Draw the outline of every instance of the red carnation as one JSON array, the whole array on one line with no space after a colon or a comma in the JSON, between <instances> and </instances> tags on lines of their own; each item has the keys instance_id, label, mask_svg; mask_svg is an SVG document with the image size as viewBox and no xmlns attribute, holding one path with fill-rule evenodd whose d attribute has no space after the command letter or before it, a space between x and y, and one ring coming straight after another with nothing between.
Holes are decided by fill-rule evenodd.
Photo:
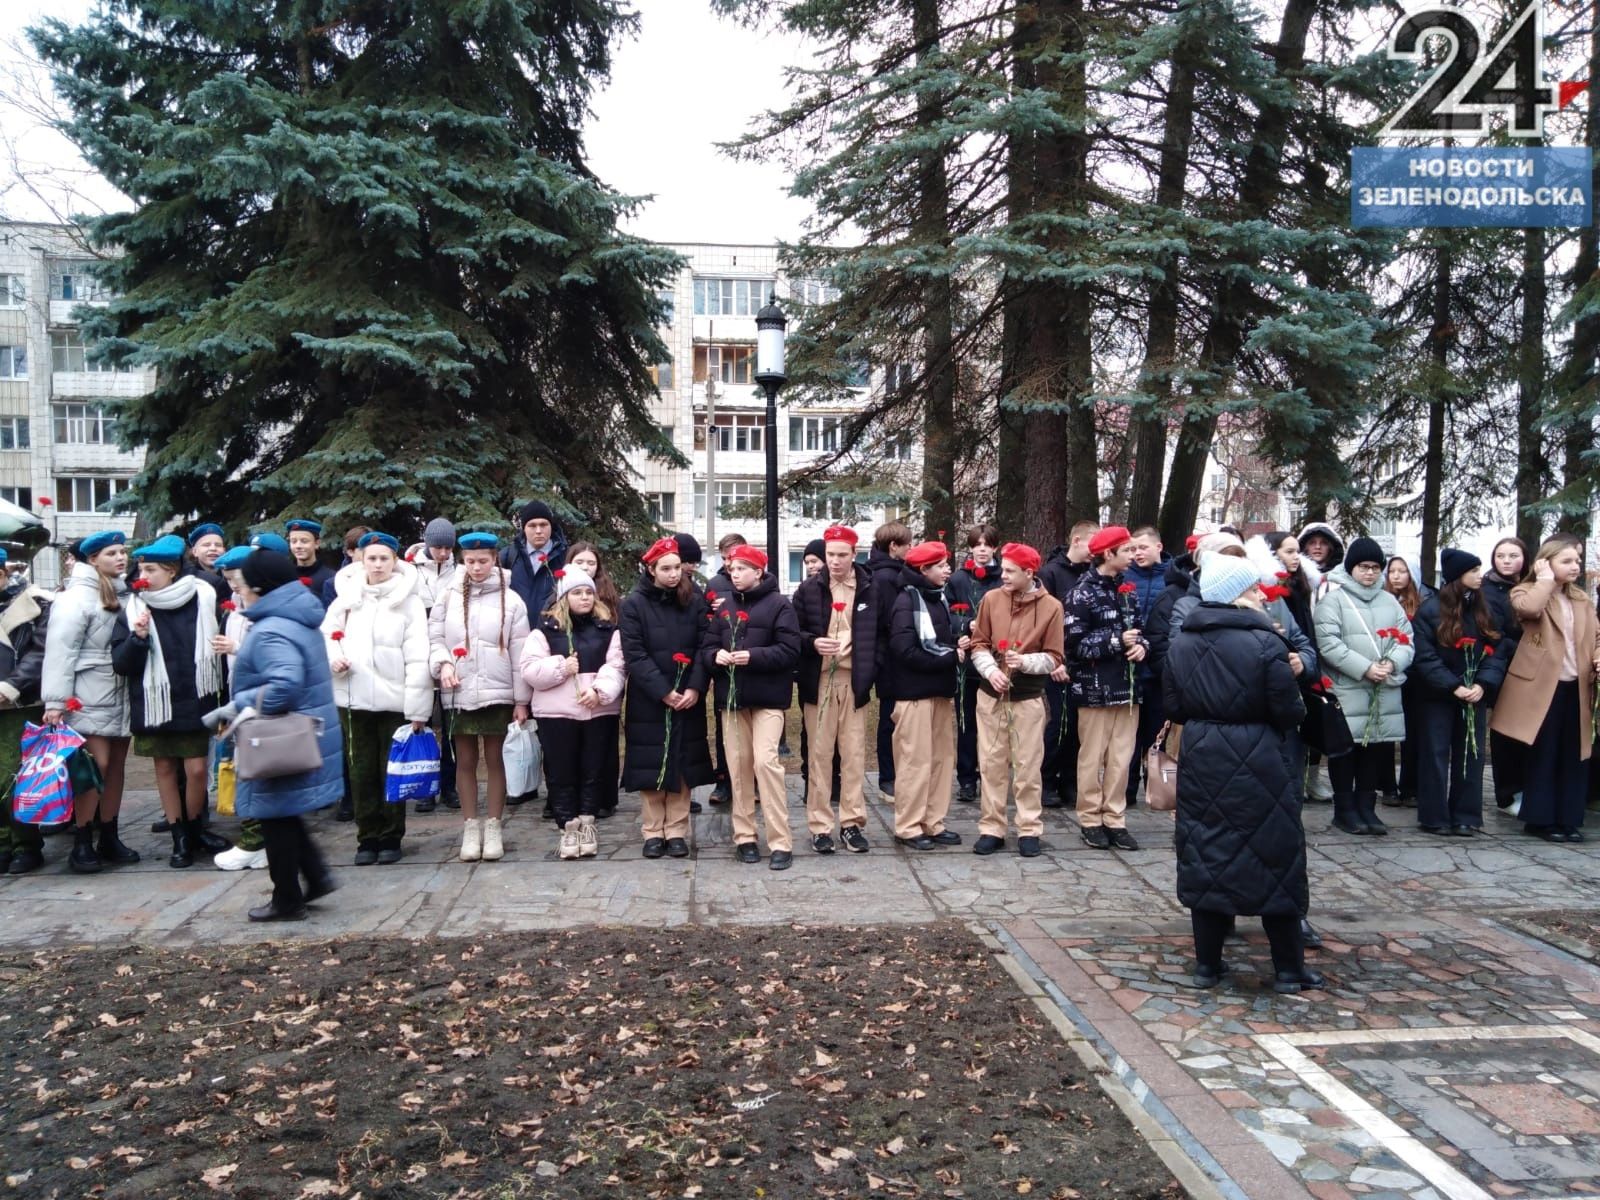
<instances>
[{"instance_id":1,"label":"red carnation","mask_svg":"<svg viewBox=\"0 0 1600 1200\"><path fill-rule=\"evenodd\" d=\"M70 713L82 711L84 706L81 701L74 697L67 700L64 705L65 711Z\"/></svg>"},{"instance_id":2,"label":"red carnation","mask_svg":"<svg viewBox=\"0 0 1600 1200\"><path fill-rule=\"evenodd\" d=\"M1411 642L1410 636L1397 630L1395 632L1395 639L1398 645L1405 646L1409 646Z\"/></svg>"},{"instance_id":3,"label":"red carnation","mask_svg":"<svg viewBox=\"0 0 1600 1200\"><path fill-rule=\"evenodd\" d=\"M1120 585L1117 590L1121 595L1134 594L1137 590L1137 585L1131 582L1127 582Z\"/></svg>"},{"instance_id":4,"label":"red carnation","mask_svg":"<svg viewBox=\"0 0 1600 1200\"><path fill-rule=\"evenodd\" d=\"M1280 571L1276 573L1276 578L1280 580L1287 580L1291 577L1288 571Z\"/></svg>"},{"instance_id":5,"label":"red carnation","mask_svg":"<svg viewBox=\"0 0 1600 1200\"><path fill-rule=\"evenodd\" d=\"M970 605L958 602L950 605L949 607L952 612L964 613L970 611Z\"/></svg>"},{"instance_id":6,"label":"red carnation","mask_svg":"<svg viewBox=\"0 0 1600 1200\"><path fill-rule=\"evenodd\" d=\"M299 577L299 582L304 586L308 588L312 587L314 583L313 577L309 575L304 575Z\"/></svg>"},{"instance_id":7,"label":"red carnation","mask_svg":"<svg viewBox=\"0 0 1600 1200\"><path fill-rule=\"evenodd\" d=\"M1006 640L1001 640L996 644L999 651L1004 652L1007 650L1010 643Z\"/></svg>"},{"instance_id":8,"label":"red carnation","mask_svg":"<svg viewBox=\"0 0 1600 1200\"><path fill-rule=\"evenodd\" d=\"M54 504L52 498L48 496L40 496L37 501L38 504L43 507L50 507Z\"/></svg>"},{"instance_id":9,"label":"red carnation","mask_svg":"<svg viewBox=\"0 0 1600 1200\"><path fill-rule=\"evenodd\" d=\"M342 641L345 636L344 632L341 630L336 630L331 633L331 639L337 642Z\"/></svg>"},{"instance_id":10,"label":"red carnation","mask_svg":"<svg viewBox=\"0 0 1600 1200\"><path fill-rule=\"evenodd\" d=\"M938 538L941 542L945 540L946 531L942 529L937 531Z\"/></svg>"},{"instance_id":11,"label":"red carnation","mask_svg":"<svg viewBox=\"0 0 1600 1200\"><path fill-rule=\"evenodd\" d=\"M690 656L682 653L676 653L673 657L673 662L678 665L692 665L692 660Z\"/></svg>"},{"instance_id":12,"label":"red carnation","mask_svg":"<svg viewBox=\"0 0 1600 1200\"><path fill-rule=\"evenodd\" d=\"M558 568L552 572L553 578L559 580L564 578L565 574L564 569L560 569Z\"/></svg>"},{"instance_id":13,"label":"red carnation","mask_svg":"<svg viewBox=\"0 0 1600 1200\"><path fill-rule=\"evenodd\" d=\"M834 602L832 606L835 612L844 612L847 606L844 602Z\"/></svg>"},{"instance_id":14,"label":"red carnation","mask_svg":"<svg viewBox=\"0 0 1600 1200\"><path fill-rule=\"evenodd\" d=\"M466 647L460 646L453 649L452 654L458 659L465 658L469 652Z\"/></svg>"},{"instance_id":15,"label":"red carnation","mask_svg":"<svg viewBox=\"0 0 1600 1200\"><path fill-rule=\"evenodd\" d=\"M743 610L739 610L736 614L737 620L743 622L747 622L749 619L749 613Z\"/></svg>"},{"instance_id":16,"label":"red carnation","mask_svg":"<svg viewBox=\"0 0 1600 1200\"><path fill-rule=\"evenodd\" d=\"M236 605L234 601L230 600L224 600L219 607L225 612L232 612L236 610Z\"/></svg>"},{"instance_id":17,"label":"red carnation","mask_svg":"<svg viewBox=\"0 0 1600 1200\"><path fill-rule=\"evenodd\" d=\"M707 590L705 596L708 602L714 603L718 597L716 592L713 590Z\"/></svg>"},{"instance_id":18,"label":"red carnation","mask_svg":"<svg viewBox=\"0 0 1600 1200\"><path fill-rule=\"evenodd\" d=\"M1325 675L1320 678L1320 685L1323 690L1330 691L1334 689L1334 681L1329 677Z\"/></svg>"},{"instance_id":19,"label":"red carnation","mask_svg":"<svg viewBox=\"0 0 1600 1200\"><path fill-rule=\"evenodd\" d=\"M982 580L986 579L987 571L985 567L981 566L976 566L972 568L972 573L977 580Z\"/></svg>"},{"instance_id":20,"label":"red carnation","mask_svg":"<svg viewBox=\"0 0 1600 1200\"><path fill-rule=\"evenodd\" d=\"M1494 656L1494 649L1492 645L1486 645L1483 648L1482 653L1486 656Z\"/></svg>"},{"instance_id":21,"label":"red carnation","mask_svg":"<svg viewBox=\"0 0 1600 1200\"><path fill-rule=\"evenodd\" d=\"M975 561L970 557L964 561L963 568L969 571L974 571L976 567Z\"/></svg>"},{"instance_id":22,"label":"red carnation","mask_svg":"<svg viewBox=\"0 0 1600 1200\"><path fill-rule=\"evenodd\" d=\"M150 585L148 580L142 578L132 581L129 586L131 590L135 592L147 591Z\"/></svg>"},{"instance_id":23,"label":"red carnation","mask_svg":"<svg viewBox=\"0 0 1600 1200\"><path fill-rule=\"evenodd\" d=\"M1477 639L1472 637L1464 637L1458 639L1455 644L1455 649L1461 650L1477 645Z\"/></svg>"}]
</instances>

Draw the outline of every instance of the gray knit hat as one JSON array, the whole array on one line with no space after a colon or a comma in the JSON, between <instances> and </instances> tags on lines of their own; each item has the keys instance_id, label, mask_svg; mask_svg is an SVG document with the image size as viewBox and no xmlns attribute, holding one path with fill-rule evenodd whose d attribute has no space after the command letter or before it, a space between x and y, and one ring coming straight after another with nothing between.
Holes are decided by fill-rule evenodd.
<instances>
[{"instance_id":1,"label":"gray knit hat","mask_svg":"<svg viewBox=\"0 0 1600 1200\"><path fill-rule=\"evenodd\" d=\"M441 516L430 521L425 528L423 541L428 548L454 548L457 540L455 528L452 522Z\"/></svg>"}]
</instances>

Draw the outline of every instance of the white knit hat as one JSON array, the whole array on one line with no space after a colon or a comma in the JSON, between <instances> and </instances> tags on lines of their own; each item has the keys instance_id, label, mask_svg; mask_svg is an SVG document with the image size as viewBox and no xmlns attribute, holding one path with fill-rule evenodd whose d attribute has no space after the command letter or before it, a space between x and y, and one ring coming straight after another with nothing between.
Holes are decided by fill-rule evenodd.
<instances>
[{"instance_id":1,"label":"white knit hat","mask_svg":"<svg viewBox=\"0 0 1600 1200\"><path fill-rule=\"evenodd\" d=\"M596 586L592 578L580 568L568 566L563 571L562 578L558 581L557 598L562 598L572 591L581 588L596 590Z\"/></svg>"},{"instance_id":2,"label":"white knit hat","mask_svg":"<svg viewBox=\"0 0 1600 1200\"><path fill-rule=\"evenodd\" d=\"M1232 603L1251 587L1259 583L1259 571L1248 559L1222 554L1212 554L1205 557L1200 573L1201 594L1204 601L1212 603Z\"/></svg>"}]
</instances>

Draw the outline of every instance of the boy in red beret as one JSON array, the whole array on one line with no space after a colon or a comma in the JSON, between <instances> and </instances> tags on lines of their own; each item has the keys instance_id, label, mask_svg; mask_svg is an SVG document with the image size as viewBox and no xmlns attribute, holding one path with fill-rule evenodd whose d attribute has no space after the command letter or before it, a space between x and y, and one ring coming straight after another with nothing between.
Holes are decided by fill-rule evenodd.
<instances>
[{"instance_id":1,"label":"boy in red beret","mask_svg":"<svg viewBox=\"0 0 1600 1200\"><path fill-rule=\"evenodd\" d=\"M1046 715L1045 681L1063 662L1062 607L1036 579L1041 555L1029 545L1008 542L1000 551L1002 586L984 597L971 633L970 654L981 685L977 708L981 785L980 836L974 844L974 854L990 854L1004 847L1008 795L1015 795L1018 854L1028 858L1039 854L1043 829L1041 775Z\"/></svg>"},{"instance_id":2,"label":"boy in red beret","mask_svg":"<svg viewBox=\"0 0 1600 1200\"><path fill-rule=\"evenodd\" d=\"M956 761L955 710L959 663L962 655L946 589L953 567L944 542L924 542L909 549L901 569L901 589L894 603L890 626L890 652L880 685L888 687L895 700L893 738L898 772L895 802L895 836L898 843L920 851L961 843L960 835L945 828Z\"/></svg>"}]
</instances>

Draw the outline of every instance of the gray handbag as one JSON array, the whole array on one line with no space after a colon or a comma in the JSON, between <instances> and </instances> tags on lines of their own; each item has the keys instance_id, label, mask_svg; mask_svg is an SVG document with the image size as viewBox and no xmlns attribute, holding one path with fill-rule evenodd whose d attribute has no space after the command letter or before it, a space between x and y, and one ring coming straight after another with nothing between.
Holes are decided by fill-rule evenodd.
<instances>
[{"instance_id":1,"label":"gray handbag","mask_svg":"<svg viewBox=\"0 0 1600 1200\"><path fill-rule=\"evenodd\" d=\"M321 719L297 712L275 715L255 715L235 724L232 731L235 742L234 765L237 778L244 780L271 779L317 770L324 764L318 742L325 726Z\"/></svg>"}]
</instances>

